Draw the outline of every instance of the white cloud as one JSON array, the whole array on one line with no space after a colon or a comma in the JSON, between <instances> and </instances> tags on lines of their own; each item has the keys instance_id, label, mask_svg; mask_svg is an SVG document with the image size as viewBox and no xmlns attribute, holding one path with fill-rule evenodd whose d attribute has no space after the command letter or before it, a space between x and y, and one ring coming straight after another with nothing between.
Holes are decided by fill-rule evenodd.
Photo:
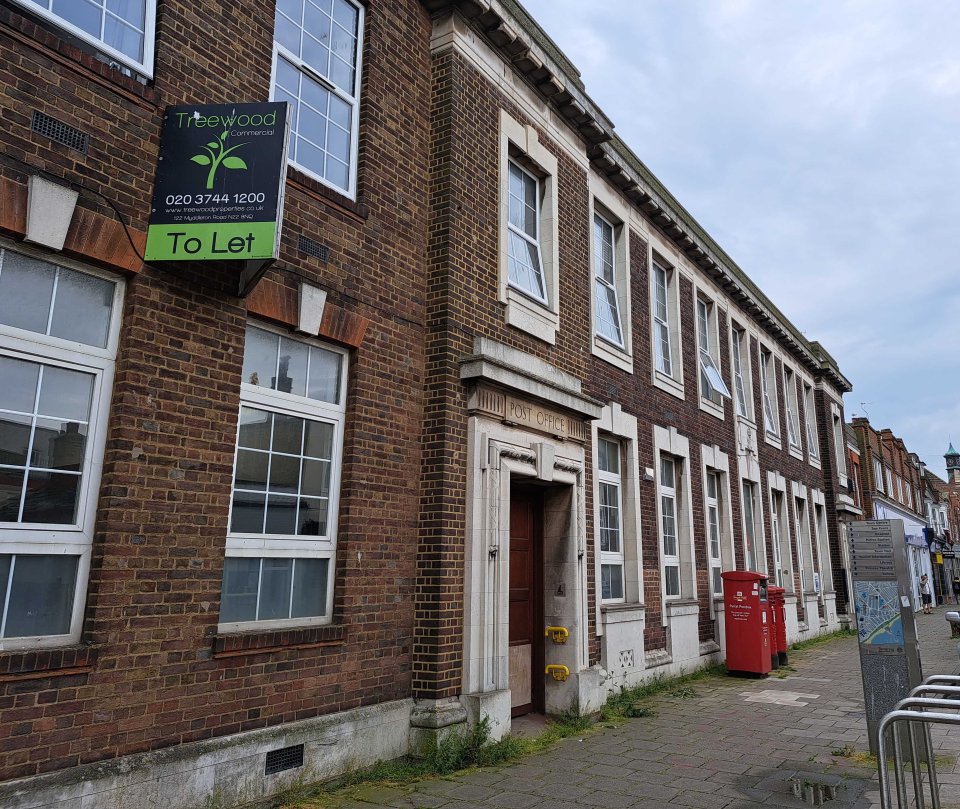
<instances>
[{"instance_id":1,"label":"white cloud","mask_svg":"<svg viewBox=\"0 0 960 809\"><path fill-rule=\"evenodd\" d=\"M620 135L808 338L821 340L855 385L849 409L866 400L876 426L892 428L913 451L943 453L954 425L960 441L959 352L953 350L954 313L960 312L960 259L954 246L960 214L960 104L960 62L956 49L960 7L954 0L775 0L609 0L595 5L572 0L526 0L525 5L582 72L587 90L614 122ZM936 472L943 461L925 457Z\"/></svg>"}]
</instances>

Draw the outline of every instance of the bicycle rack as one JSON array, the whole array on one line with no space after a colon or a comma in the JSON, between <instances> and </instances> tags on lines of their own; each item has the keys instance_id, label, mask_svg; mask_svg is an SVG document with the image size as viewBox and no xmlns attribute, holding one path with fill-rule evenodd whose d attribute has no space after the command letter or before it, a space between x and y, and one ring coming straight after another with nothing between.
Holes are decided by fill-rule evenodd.
<instances>
[{"instance_id":1,"label":"bicycle rack","mask_svg":"<svg viewBox=\"0 0 960 809\"><path fill-rule=\"evenodd\" d=\"M907 787L903 776L905 763L902 739L896 728L897 722L906 721L909 735L908 743L916 809L925 809L923 775L920 769L921 756L918 751L917 724L922 727L923 756L926 760L931 809L940 809L939 787L936 773L935 756L930 729L930 724L943 724L960 727L960 714L928 711L934 709L960 710L960 675L931 675L911 691L909 696L897 704L894 710L884 716L880 723L878 734L878 767L882 809L893 809L890 792L887 759L887 733L889 729L893 747L893 767L898 809L908 809ZM952 698L940 699L922 696L922 694L942 694Z\"/></svg>"}]
</instances>

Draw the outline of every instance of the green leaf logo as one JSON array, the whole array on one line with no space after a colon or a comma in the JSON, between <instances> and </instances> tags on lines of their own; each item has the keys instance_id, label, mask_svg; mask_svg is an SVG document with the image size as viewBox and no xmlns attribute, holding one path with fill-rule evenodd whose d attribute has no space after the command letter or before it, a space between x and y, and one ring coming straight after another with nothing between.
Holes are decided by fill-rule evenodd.
<instances>
[{"instance_id":1,"label":"green leaf logo","mask_svg":"<svg viewBox=\"0 0 960 809\"><path fill-rule=\"evenodd\" d=\"M217 140L213 140L202 147L206 154L201 153L188 158L193 162L203 166L210 166L206 183L206 189L210 191L213 187L216 173L221 166L227 169L236 170L247 170L248 166L242 158L231 154L246 143L239 143L227 148L226 143L229 133L228 129L222 132Z\"/></svg>"}]
</instances>

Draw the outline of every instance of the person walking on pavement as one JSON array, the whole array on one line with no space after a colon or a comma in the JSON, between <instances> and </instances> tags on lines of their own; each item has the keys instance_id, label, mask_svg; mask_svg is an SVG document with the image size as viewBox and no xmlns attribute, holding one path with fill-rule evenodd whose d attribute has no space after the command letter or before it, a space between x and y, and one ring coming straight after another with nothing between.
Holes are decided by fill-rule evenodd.
<instances>
[{"instance_id":1,"label":"person walking on pavement","mask_svg":"<svg viewBox=\"0 0 960 809\"><path fill-rule=\"evenodd\" d=\"M956 573L952 581L952 587L955 603L960 606L960 573Z\"/></svg>"},{"instance_id":2,"label":"person walking on pavement","mask_svg":"<svg viewBox=\"0 0 960 809\"><path fill-rule=\"evenodd\" d=\"M924 614L931 614L932 612L931 604L932 598L930 585L927 574L923 574L920 579L919 584L919 588L922 604L922 610Z\"/></svg>"}]
</instances>

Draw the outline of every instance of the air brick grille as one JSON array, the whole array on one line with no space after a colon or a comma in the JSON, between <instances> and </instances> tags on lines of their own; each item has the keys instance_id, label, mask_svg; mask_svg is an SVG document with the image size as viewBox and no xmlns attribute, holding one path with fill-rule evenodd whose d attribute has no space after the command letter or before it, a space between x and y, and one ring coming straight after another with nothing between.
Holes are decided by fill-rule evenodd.
<instances>
[{"instance_id":1,"label":"air brick grille","mask_svg":"<svg viewBox=\"0 0 960 809\"><path fill-rule=\"evenodd\" d=\"M88 149L90 137L87 133L66 124L38 111L33 111L32 128L33 132L49 138L55 142L86 154Z\"/></svg>"},{"instance_id":2,"label":"air brick grille","mask_svg":"<svg viewBox=\"0 0 960 809\"><path fill-rule=\"evenodd\" d=\"M271 751L266 754L265 775L269 775L281 772L287 770L303 766L304 758L304 744L297 745Z\"/></svg>"},{"instance_id":3,"label":"air brick grille","mask_svg":"<svg viewBox=\"0 0 960 809\"><path fill-rule=\"evenodd\" d=\"M301 252L325 262L329 260L329 247L307 237L300 235L298 238L298 248Z\"/></svg>"}]
</instances>

